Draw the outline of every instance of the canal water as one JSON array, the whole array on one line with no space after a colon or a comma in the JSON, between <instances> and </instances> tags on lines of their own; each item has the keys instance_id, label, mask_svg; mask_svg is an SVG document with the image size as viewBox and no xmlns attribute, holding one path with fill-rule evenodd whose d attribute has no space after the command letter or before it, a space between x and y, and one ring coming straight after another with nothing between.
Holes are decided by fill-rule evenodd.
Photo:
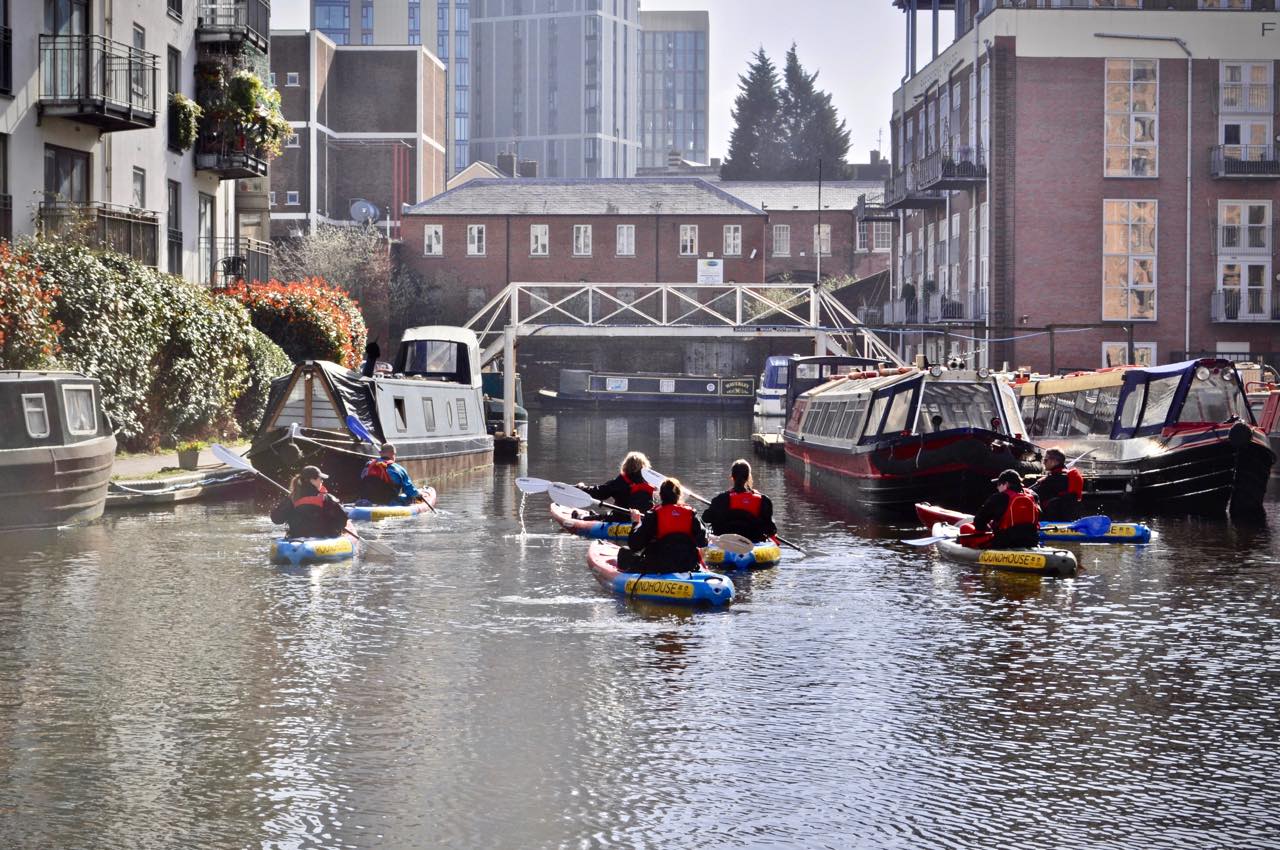
<instances>
[{"instance_id":1,"label":"canal water","mask_svg":"<svg viewBox=\"0 0 1280 850\"><path fill-rule=\"evenodd\" d=\"M528 463L441 483L441 516L369 531L398 552L395 559L291 570L266 564L270 522L242 502L113 515L88 528L5 536L0 553L0 847L101 848L1108 847L1266 847L1280 836L1274 781L1280 770L1280 511L1272 502L1269 528L1239 529L1218 521L1159 520L1149 547L1080 546L1085 573L1070 581L984 575L891 541L918 529L862 524L804 489L779 466L757 465L757 484L774 498L781 530L810 551L739 583L741 597L728 611L692 613L620 602L597 587L583 561L587 544L550 526L544 497L520 498L516 475L604 481L631 447L705 494L719 489L730 461L750 454L749 419L587 416L534 416Z\"/></svg>"}]
</instances>

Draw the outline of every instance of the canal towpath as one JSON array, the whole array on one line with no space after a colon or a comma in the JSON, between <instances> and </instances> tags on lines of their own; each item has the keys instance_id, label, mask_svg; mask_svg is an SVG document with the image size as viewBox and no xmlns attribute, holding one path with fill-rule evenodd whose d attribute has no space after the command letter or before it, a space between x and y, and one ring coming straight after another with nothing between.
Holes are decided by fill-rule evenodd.
<instances>
[{"instance_id":1,"label":"canal towpath","mask_svg":"<svg viewBox=\"0 0 1280 850\"><path fill-rule=\"evenodd\" d=\"M216 458L208 446L200 450L196 470L184 470L179 467L177 452L172 450L153 453L117 454L114 460L112 479L119 481L138 480L172 476L176 479L185 476L202 476L206 474L231 469ZM236 443L226 443L227 447L240 454L248 446L248 442L243 441Z\"/></svg>"}]
</instances>

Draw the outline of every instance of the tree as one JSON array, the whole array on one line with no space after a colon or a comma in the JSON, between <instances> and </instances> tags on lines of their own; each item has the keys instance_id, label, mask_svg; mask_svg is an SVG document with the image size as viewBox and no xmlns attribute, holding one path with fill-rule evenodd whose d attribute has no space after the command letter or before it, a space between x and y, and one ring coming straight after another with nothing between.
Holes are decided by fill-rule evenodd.
<instances>
[{"instance_id":1,"label":"tree","mask_svg":"<svg viewBox=\"0 0 1280 850\"><path fill-rule=\"evenodd\" d=\"M280 280L299 281L319 277L344 290L359 303L370 338L390 343L390 290L392 267L387 241L377 229L369 225L350 227L319 225L309 233L277 244L272 270L274 277Z\"/></svg>"},{"instance_id":2,"label":"tree","mask_svg":"<svg viewBox=\"0 0 1280 850\"><path fill-rule=\"evenodd\" d=\"M787 52L784 73L785 86L780 94L780 123L787 142L782 176L791 179L817 180L819 159L823 164L823 177L836 180L847 178L850 170L845 158L849 147L849 132L844 121L839 119L829 94L815 87L818 72L808 74L799 62L794 42Z\"/></svg>"},{"instance_id":3,"label":"tree","mask_svg":"<svg viewBox=\"0 0 1280 850\"><path fill-rule=\"evenodd\" d=\"M779 83L776 67L761 48L754 53L746 74L739 76L740 91L735 101L732 114L735 124L730 141L729 153L722 167L721 176L725 180L764 179L778 179L785 155L779 129L780 108Z\"/></svg>"}]
</instances>

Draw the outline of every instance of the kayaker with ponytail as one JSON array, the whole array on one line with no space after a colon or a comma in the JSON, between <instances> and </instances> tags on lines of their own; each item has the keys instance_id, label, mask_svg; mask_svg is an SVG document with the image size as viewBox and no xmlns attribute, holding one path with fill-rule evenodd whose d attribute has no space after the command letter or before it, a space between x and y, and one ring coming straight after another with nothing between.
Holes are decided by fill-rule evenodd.
<instances>
[{"instance_id":1,"label":"kayaker with ponytail","mask_svg":"<svg viewBox=\"0 0 1280 850\"><path fill-rule=\"evenodd\" d=\"M393 444L385 443L381 445L379 457L369 461L361 472L361 482L364 498L373 504L384 505L406 505L426 499L413 482L407 470L396 462L396 450Z\"/></svg>"},{"instance_id":2,"label":"kayaker with ponytail","mask_svg":"<svg viewBox=\"0 0 1280 850\"><path fill-rule=\"evenodd\" d=\"M347 515L338 500L326 490L323 481L329 477L316 466L307 466L291 481L290 494L282 498L270 514L272 521L278 524L288 524L288 538L316 537L321 538L336 537L343 533L347 523Z\"/></svg>"},{"instance_id":3,"label":"kayaker with ponytail","mask_svg":"<svg viewBox=\"0 0 1280 850\"><path fill-rule=\"evenodd\" d=\"M750 464L745 459L738 459L732 464L730 472L731 489L714 497L702 516L702 521L717 535L733 533L741 535L757 543L770 539L777 531L773 518L773 507L770 499L752 488L752 473Z\"/></svg>"},{"instance_id":4,"label":"kayaker with ponytail","mask_svg":"<svg viewBox=\"0 0 1280 850\"><path fill-rule=\"evenodd\" d=\"M1021 476L1016 470L1006 469L994 481L998 491L986 500L971 522L960 525L960 542L972 548L1006 549L1036 547L1039 542L1039 509L1033 495L1024 489Z\"/></svg>"},{"instance_id":5,"label":"kayaker with ponytail","mask_svg":"<svg viewBox=\"0 0 1280 850\"><path fill-rule=\"evenodd\" d=\"M1053 522L1068 522L1079 519L1080 508L1084 487L1084 476L1075 468L1067 469L1065 455L1060 449L1052 448L1046 451L1044 457L1045 474L1029 488L1039 500L1043 520Z\"/></svg>"},{"instance_id":6,"label":"kayaker with ponytail","mask_svg":"<svg viewBox=\"0 0 1280 850\"><path fill-rule=\"evenodd\" d=\"M706 530L693 509L681 503L682 487L678 479L666 478L659 489L660 505L644 515L633 529L628 538L628 550L620 552L619 567L625 571L654 573L694 571L702 565L699 549L708 545Z\"/></svg>"},{"instance_id":7,"label":"kayaker with ponytail","mask_svg":"<svg viewBox=\"0 0 1280 850\"><path fill-rule=\"evenodd\" d=\"M619 475L610 481L594 486L584 484L580 482L576 486L586 492L593 498L603 501L608 501L625 510L638 510L645 513L653 509L655 488L643 479L642 469L652 466L645 454L638 452L629 452L620 465Z\"/></svg>"}]
</instances>

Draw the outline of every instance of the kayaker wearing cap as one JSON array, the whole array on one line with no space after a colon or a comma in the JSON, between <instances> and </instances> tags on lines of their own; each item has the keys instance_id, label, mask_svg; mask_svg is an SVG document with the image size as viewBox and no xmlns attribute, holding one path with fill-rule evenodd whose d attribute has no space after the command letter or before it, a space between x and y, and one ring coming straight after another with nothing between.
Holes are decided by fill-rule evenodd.
<instances>
[{"instance_id":1,"label":"kayaker wearing cap","mask_svg":"<svg viewBox=\"0 0 1280 850\"><path fill-rule=\"evenodd\" d=\"M593 498L603 501L609 501L621 508L627 510L649 511L653 508L655 488L644 480L642 470L651 465L646 455L639 452L629 452L621 463L618 476L603 484L592 486L579 482L576 486L586 492Z\"/></svg>"},{"instance_id":2,"label":"kayaker wearing cap","mask_svg":"<svg viewBox=\"0 0 1280 850\"><path fill-rule=\"evenodd\" d=\"M387 504L407 505L417 501L425 501L425 498L414 484L407 470L396 462L396 449L392 443L382 443L379 457L369 461L361 472L361 486L365 499L375 504L389 505Z\"/></svg>"},{"instance_id":3,"label":"kayaker wearing cap","mask_svg":"<svg viewBox=\"0 0 1280 850\"><path fill-rule=\"evenodd\" d=\"M702 565L699 549L708 545L706 530L693 509L680 503L683 492L680 482L672 477L663 481L659 490L661 504L643 516L633 528L627 541L630 552L622 550L619 556L619 566L623 571L655 573L695 571ZM634 552L641 552L643 557L635 557Z\"/></svg>"},{"instance_id":4,"label":"kayaker wearing cap","mask_svg":"<svg viewBox=\"0 0 1280 850\"><path fill-rule=\"evenodd\" d=\"M714 497L702 516L702 520L717 535L732 533L744 536L754 542L764 542L778 532L773 520L773 507L770 499L752 488L751 465L744 459L738 459L732 464L730 472L731 489Z\"/></svg>"},{"instance_id":5,"label":"kayaker wearing cap","mask_svg":"<svg viewBox=\"0 0 1280 850\"><path fill-rule=\"evenodd\" d=\"M1084 487L1084 477L1076 468L1067 469L1065 455L1061 450L1054 448L1046 451L1044 457L1045 474L1029 488L1038 498L1044 521L1059 522L1069 522L1078 519Z\"/></svg>"},{"instance_id":6,"label":"kayaker wearing cap","mask_svg":"<svg viewBox=\"0 0 1280 850\"><path fill-rule=\"evenodd\" d=\"M975 534L982 536L962 538L959 542L972 548L984 548L999 549L1036 547L1039 541L1039 509L1033 496L1023 488L1022 478L1016 470L1006 469L994 481L998 491L986 500L971 522L960 526L960 535Z\"/></svg>"},{"instance_id":7,"label":"kayaker wearing cap","mask_svg":"<svg viewBox=\"0 0 1280 850\"><path fill-rule=\"evenodd\" d=\"M287 537L293 538L318 537L322 538L335 537L343 533L347 523L347 515L338 500L326 491L323 481L329 477L317 467L308 465L292 479L289 496L283 497L270 514L272 521L278 524L288 524Z\"/></svg>"}]
</instances>

